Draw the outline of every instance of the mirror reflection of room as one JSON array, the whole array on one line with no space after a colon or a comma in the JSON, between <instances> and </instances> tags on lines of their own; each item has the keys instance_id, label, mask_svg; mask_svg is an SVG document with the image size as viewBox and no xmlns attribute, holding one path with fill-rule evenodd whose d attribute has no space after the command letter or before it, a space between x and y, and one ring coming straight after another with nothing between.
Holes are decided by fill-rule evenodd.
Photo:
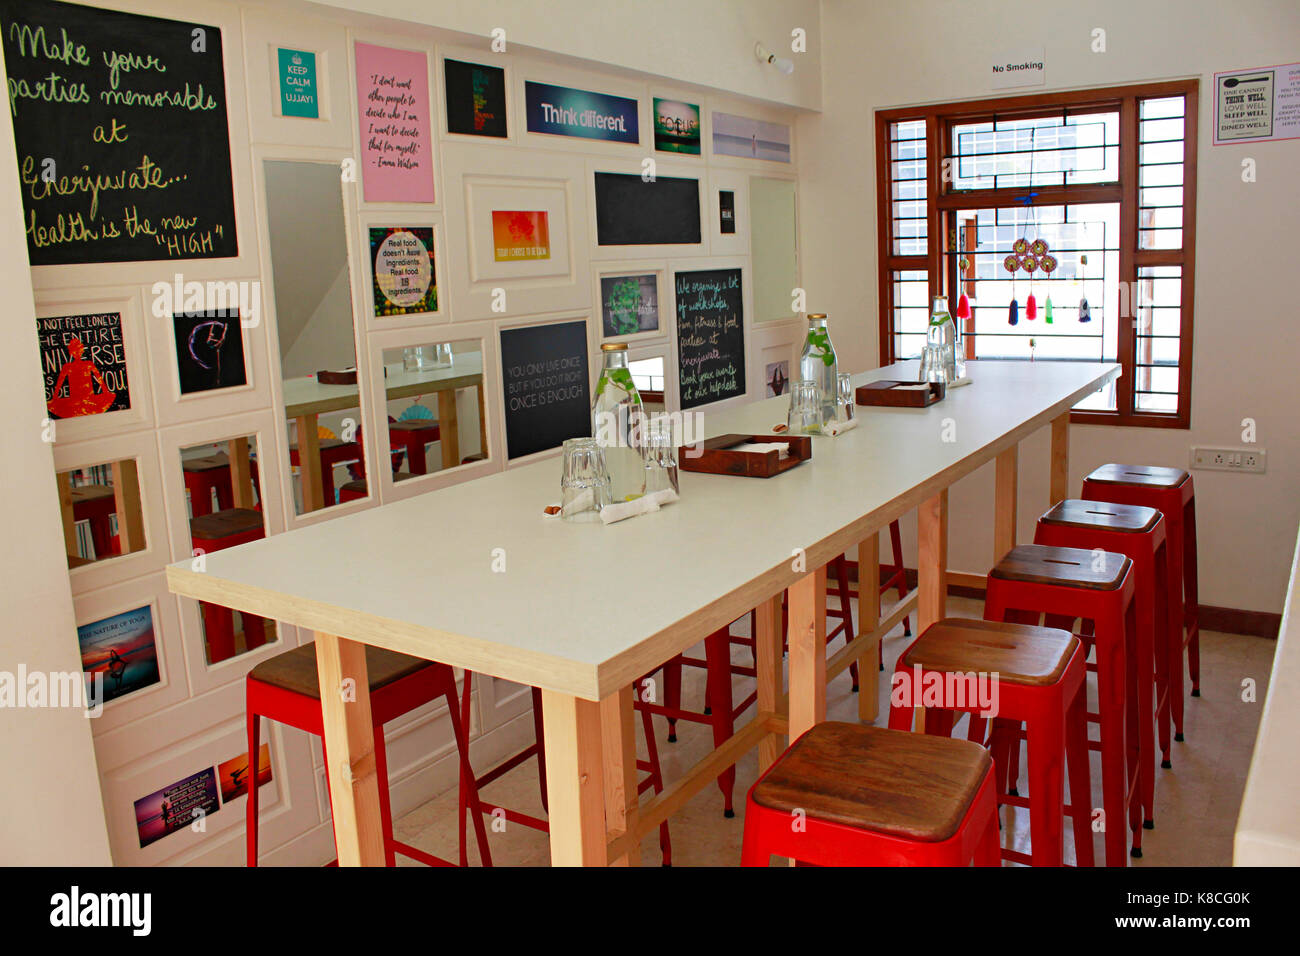
<instances>
[{"instance_id":1,"label":"mirror reflection of room","mask_svg":"<svg viewBox=\"0 0 1300 956\"><path fill-rule=\"evenodd\" d=\"M475 340L417 345L384 350L383 357L388 426L388 447L395 481L401 481L487 458L487 446L481 341ZM369 490L364 483L347 488L347 498L340 492L340 501L364 496Z\"/></svg>"},{"instance_id":2,"label":"mirror reflection of room","mask_svg":"<svg viewBox=\"0 0 1300 956\"><path fill-rule=\"evenodd\" d=\"M257 442L255 436L238 436L228 440L183 448L180 452L180 461L188 503L191 552L197 557L263 538L266 532L261 500ZM274 622L253 615L199 601L200 617L208 663L214 664L259 647L275 639Z\"/></svg>"},{"instance_id":3,"label":"mirror reflection of room","mask_svg":"<svg viewBox=\"0 0 1300 956\"><path fill-rule=\"evenodd\" d=\"M68 470L56 475L62 516L68 567L73 569L118 556L144 550L146 546L137 461L129 459Z\"/></svg>"},{"instance_id":4,"label":"mirror reflection of room","mask_svg":"<svg viewBox=\"0 0 1300 956\"><path fill-rule=\"evenodd\" d=\"M302 514L337 504L340 485L365 476L365 464L358 426L360 419L354 324L342 190L338 165L333 163L268 160L264 165L267 196L267 216L281 372L290 448L289 454L296 513Z\"/></svg>"},{"instance_id":5,"label":"mirror reflection of room","mask_svg":"<svg viewBox=\"0 0 1300 956\"><path fill-rule=\"evenodd\" d=\"M663 356L655 356L647 358L629 361L628 366L646 412L655 415L666 410L664 394L665 361Z\"/></svg>"}]
</instances>

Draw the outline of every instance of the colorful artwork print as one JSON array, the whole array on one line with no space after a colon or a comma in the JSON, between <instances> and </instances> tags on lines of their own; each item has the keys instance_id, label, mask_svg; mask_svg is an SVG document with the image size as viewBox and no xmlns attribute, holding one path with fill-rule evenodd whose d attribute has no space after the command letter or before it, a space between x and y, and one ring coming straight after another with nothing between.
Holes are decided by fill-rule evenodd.
<instances>
[{"instance_id":1,"label":"colorful artwork print","mask_svg":"<svg viewBox=\"0 0 1300 956\"><path fill-rule=\"evenodd\" d=\"M518 261L550 259L550 242L548 216L547 211L511 211L492 210L494 261Z\"/></svg>"},{"instance_id":2,"label":"colorful artwork print","mask_svg":"<svg viewBox=\"0 0 1300 956\"><path fill-rule=\"evenodd\" d=\"M507 136L505 73L503 68L448 59L444 63L445 90L448 128L448 133L503 138Z\"/></svg>"},{"instance_id":3,"label":"colorful artwork print","mask_svg":"<svg viewBox=\"0 0 1300 956\"><path fill-rule=\"evenodd\" d=\"M786 125L757 120L726 113L713 112L713 151L715 155L725 155L789 163L791 159L791 129Z\"/></svg>"},{"instance_id":4,"label":"colorful artwork print","mask_svg":"<svg viewBox=\"0 0 1300 956\"><path fill-rule=\"evenodd\" d=\"M219 764L217 768L217 776L220 782L222 805L228 804L232 800L247 794L249 785L249 764L247 752L242 752L234 757ZM270 782L272 778L268 743L262 743L258 749L257 774L257 785L260 787Z\"/></svg>"},{"instance_id":5,"label":"colorful artwork print","mask_svg":"<svg viewBox=\"0 0 1300 956\"><path fill-rule=\"evenodd\" d=\"M527 81L525 85L526 127L529 132L585 138L627 143L639 143L638 103L636 99Z\"/></svg>"},{"instance_id":6,"label":"colorful artwork print","mask_svg":"<svg viewBox=\"0 0 1300 956\"><path fill-rule=\"evenodd\" d=\"M659 315L657 297L657 280L654 274L623 276L609 276L601 278L602 328L603 337L612 337L657 331L659 327Z\"/></svg>"},{"instance_id":7,"label":"colorful artwork print","mask_svg":"<svg viewBox=\"0 0 1300 956\"><path fill-rule=\"evenodd\" d=\"M81 626L77 630L83 670L87 676L103 674L103 702L108 702L159 682L159 668L151 606L147 605Z\"/></svg>"},{"instance_id":8,"label":"colorful artwork print","mask_svg":"<svg viewBox=\"0 0 1300 956\"><path fill-rule=\"evenodd\" d=\"M362 152L363 193L366 202L434 202L434 192L427 59L423 52L393 49L359 42L355 44L358 111Z\"/></svg>"},{"instance_id":9,"label":"colorful artwork print","mask_svg":"<svg viewBox=\"0 0 1300 956\"><path fill-rule=\"evenodd\" d=\"M278 48L277 53L279 76L281 114L286 117L317 118L319 114L315 52Z\"/></svg>"},{"instance_id":10,"label":"colorful artwork print","mask_svg":"<svg viewBox=\"0 0 1300 956\"><path fill-rule=\"evenodd\" d=\"M242 330L239 313L233 310L209 310L204 312L182 313L173 316L179 387L182 395L217 389L247 385Z\"/></svg>"},{"instance_id":11,"label":"colorful artwork print","mask_svg":"<svg viewBox=\"0 0 1300 956\"><path fill-rule=\"evenodd\" d=\"M134 808L140 848L143 848L172 833L191 826L197 821L219 809L216 778L213 767L209 766L201 771L135 801Z\"/></svg>"},{"instance_id":12,"label":"colorful artwork print","mask_svg":"<svg viewBox=\"0 0 1300 956\"><path fill-rule=\"evenodd\" d=\"M130 402L121 312L89 314L38 318L38 331L47 409L52 419L63 419L128 409Z\"/></svg>"},{"instance_id":13,"label":"colorful artwork print","mask_svg":"<svg viewBox=\"0 0 1300 956\"><path fill-rule=\"evenodd\" d=\"M369 231L372 264L373 294L375 314L380 317L437 312L438 304L432 227L371 227Z\"/></svg>"},{"instance_id":14,"label":"colorful artwork print","mask_svg":"<svg viewBox=\"0 0 1300 956\"><path fill-rule=\"evenodd\" d=\"M653 98L655 150L697 155L701 153L701 127L699 105L673 100Z\"/></svg>"}]
</instances>

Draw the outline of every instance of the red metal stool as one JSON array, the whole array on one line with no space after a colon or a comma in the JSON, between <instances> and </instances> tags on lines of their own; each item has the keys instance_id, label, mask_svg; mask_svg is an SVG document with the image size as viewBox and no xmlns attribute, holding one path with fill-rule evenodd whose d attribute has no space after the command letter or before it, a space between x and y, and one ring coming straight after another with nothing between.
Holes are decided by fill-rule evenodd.
<instances>
[{"instance_id":1,"label":"red metal stool","mask_svg":"<svg viewBox=\"0 0 1300 956\"><path fill-rule=\"evenodd\" d=\"M1132 856L1141 857L1141 807L1138 768L1136 681L1152 681L1152 660L1138 661L1136 650L1135 576L1131 559L1119 554L1021 544L1007 553L988 575L984 619L1037 625L1040 613L1047 613L1049 626L1057 616L1071 622L1077 618L1093 622L1092 634L1082 635L1085 661L1090 647L1095 649L1096 663L1086 665L1098 675L1098 712L1087 714L1090 721L1099 723L1099 740L1088 745L1101 753L1106 861L1109 866L1127 866L1124 829L1119 823L1127 811L1133 834ZM971 739L982 739L982 722L971 716ZM1004 802L1021 805L1015 797ZM1134 721L1125 723L1130 712Z\"/></svg>"},{"instance_id":2,"label":"red metal stool","mask_svg":"<svg viewBox=\"0 0 1300 956\"><path fill-rule=\"evenodd\" d=\"M360 478L348 482L339 487L338 504L350 501L363 499L368 496L368 479ZM415 477L411 472L400 471L394 474L394 481L398 482Z\"/></svg>"},{"instance_id":3,"label":"red metal stool","mask_svg":"<svg viewBox=\"0 0 1300 956\"><path fill-rule=\"evenodd\" d=\"M768 866L772 855L823 866L1000 866L997 813L991 760L984 749L969 742L839 722L822 722L799 737L751 788L747 797L741 865Z\"/></svg>"},{"instance_id":4,"label":"red metal stool","mask_svg":"<svg viewBox=\"0 0 1300 956\"><path fill-rule=\"evenodd\" d=\"M947 737L951 733L955 711L979 715L982 709L977 681L988 681L997 695L991 703L997 719L1028 723L1031 855L1003 849L1002 859L1042 866L1060 866L1063 859L1062 816L1071 813L1078 866L1093 866L1085 681L1085 652L1079 640L1067 631L1018 624L946 618L928 627L901 656L894 674L889 726L898 731L911 727L915 706L925 706L925 733ZM1072 807L1064 805L1063 771L1068 763ZM994 730L994 763L1006 764L999 756L1005 745Z\"/></svg>"},{"instance_id":5,"label":"red metal stool","mask_svg":"<svg viewBox=\"0 0 1300 956\"><path fill-rule=\"evenodd\" d=\"M111 532L111 517L116 511L116 500L113 488L105 485L90 484L77 486L71 489L74 522L88 520L95 560L100 560L116 553L115 538Z\"/></svg>"},{"instance_id":6,"label":"red metal stool","mask_svg":"<svg viewBox=\"0 0 1300 956\"><path fill-rule=\"evenodd\" d=\"M415 419L400 422L390 416L389 425L390 449L404 448L410 470L413 474L427 474L426 445L440 440L440 428L438 422Z\"/></svg>"},{"instance_id":7,"label":"red metal stool","mask_svg":"<svg viewBox=\"0 0 1300 956\"><path fill-rule=\"evenodd\" d=\"M1180 469L1138 465L1105 464L1084 478L1082 494L1083 499L1151 507L1161 511L1167 524L1169 589L1172 622L1183 622L1183 627L1171 626L1171 632L1180 639L1185 626L1187 635L1171 646L1170 667L1171 707L1176 741L1183 741L1183 648L1186 648L1188 669L1192 684L1191 695L1199 698L1199 649L1198 580L1195 500L1193 480L1189 473Z\"/></svg>"},{"instance_id":8,"label":"red metal stool","mask_svg":"<svg viewBox=\"0 0 1300 956\"><path fill-rule=\"evenodd\" d=\"M471 768L463 779L458 812L459 847L461 866L468 865L465 816L468 810L480 826L483 814L499 814L508 820L549 834L549 822L538 817L481 800L477 801L480 812L474 813L468 798L471 785L474 793L531 758L537 758L540 795L543 810L547 809L547 787L541 691L535 687L531 689L534 732L534 742L523 750L509 757L487 772L476 776ZM664 788L651 714L642 710L643 731L647 745L647 761L637 760L637 770L646 772L647 776L638 782L637 795L652 789L658 795ZM460 704L461 722L465 727L471 724L471 696L473 673L465 670ZM666 820L659 827L659 840L663 866L671 866L671 844L668 824ZM485 843L480 840L479 849L484 865L491 866L490 853Z\"/></svg>"},{"instance_id":9,"label":"red metal stool","mask_svg":"<svg viewBox=\"0 0 1300 956\"><path fill-rule=\"evenodd\" d=\"M334 468L338 465L359 461L364 475L364 455L359 441L346 442L333 438L320 440L319 444L323 499L326 507L336 503L334 477ZM300 466L301 462L298 446L292 445L289 452L291 466Z\"/></svg>"},{"instance_id":10,"label":"red metal stool","mask_svg":"<svg viewBox=\"0 0 1300 956\"><path fill-rule=\"evenodd\" d=\"M1166 536L1167 525L1159 511L1145 507L1067 499L1054 506L1037 521L1034 543L1124 554L1134 561L1137 626L1136 661L1154 660L1154 692L1151 680L1136 680L1138 741L1144 828L1154 827L1154 755L1157 736L1162 756L1162 768L1170 768L1170 697L1168 683L1168 617L1169 611ZM1153 735L1153 713L1159 733Z\"/></svg>"},{"instance_id":11,"label":"red metal stool","mask_svg":"<svg viewBox=\"0 0 1300 956\"><path fill-rule=\"evenodd\" d=\"M473 779L468 760L468 743L456 704L453 670L448 666L367 645L366 660L370 688L375 762L387 866L394 866L396 852L435 867L456 865L396 840L393 835L383 724L438 698L445 699L459 755L462 791L472 806L477 806L477 789L464 781ZM257 866L258 792L255 758L259 748L259 721L263 716L324 739L315 646L314 642L271 657L257 664L246 677L247 727L249 762L249 802L247 808L247 866ZM486 853L486 831L480 814L475 815L479 847ZM328 783L330 763L328 751L324 761Z\"/></svg>"},{"instance_id":12,"label":"red metal stool","mask_svg":"<svg viewBox=\"0 0 1300 956\"><path fill-rule=\"evenodd\" d=\"M232 481L228 456L224 451L206 456L181 460L185 487L189 493L191 516L198 517L212 513L212 496L215 491L219 510L225 510L233 507Z\"/></svg>"},{"instance_id":13,"label":"red metal stool","mask_svg":"<svg viewBox=\"0 0 1300 956\"><path fill-rule=\"evenodd\" d=\"M210 513L192 518L190 522L192 550L207 553L215 552L264 537L263 514L253 509L233 508ZM235 635L232 609L200 601L199 605L202 614L210 664L235 656ZM266 644L266 619L241 611L246 651Z\"/></svg>"}]
</instances>

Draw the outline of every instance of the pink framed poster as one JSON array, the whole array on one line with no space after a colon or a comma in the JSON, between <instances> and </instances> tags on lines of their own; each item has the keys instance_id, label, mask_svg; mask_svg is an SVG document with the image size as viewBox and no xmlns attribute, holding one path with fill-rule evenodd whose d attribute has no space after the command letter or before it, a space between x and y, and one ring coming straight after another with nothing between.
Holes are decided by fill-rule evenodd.
<instances>
[{"instance_id":1,"label":"pink framed poster","mask_svg":"<svg viewBox=\"0 0 1300 956\"><path fill-rule=\"evenodd\" d=\"M400 50L358 42L355 46L358 108L364 200L368 202L434 202L430 96L426 53L416 51Z\"/></svg>"}]
</instances>

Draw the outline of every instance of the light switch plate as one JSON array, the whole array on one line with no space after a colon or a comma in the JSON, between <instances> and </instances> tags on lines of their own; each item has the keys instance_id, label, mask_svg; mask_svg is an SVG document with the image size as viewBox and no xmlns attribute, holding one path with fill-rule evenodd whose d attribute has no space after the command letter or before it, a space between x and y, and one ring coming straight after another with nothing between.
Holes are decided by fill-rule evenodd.
<instances>
[{"instance_id":1,"label":"light switch plate","mask_svg":"<svg viewBox=\"0 0 1300 956\"><path fill-rule=\"evenodd\" d=\"M1264 473L1266 469L1266 451L1260 447L1238 448L1226 448L1203 446L1192 446L1191 451L1191 468L1201 470L1216 470L1247 473Z\"/></svg>"}]
</instances>

